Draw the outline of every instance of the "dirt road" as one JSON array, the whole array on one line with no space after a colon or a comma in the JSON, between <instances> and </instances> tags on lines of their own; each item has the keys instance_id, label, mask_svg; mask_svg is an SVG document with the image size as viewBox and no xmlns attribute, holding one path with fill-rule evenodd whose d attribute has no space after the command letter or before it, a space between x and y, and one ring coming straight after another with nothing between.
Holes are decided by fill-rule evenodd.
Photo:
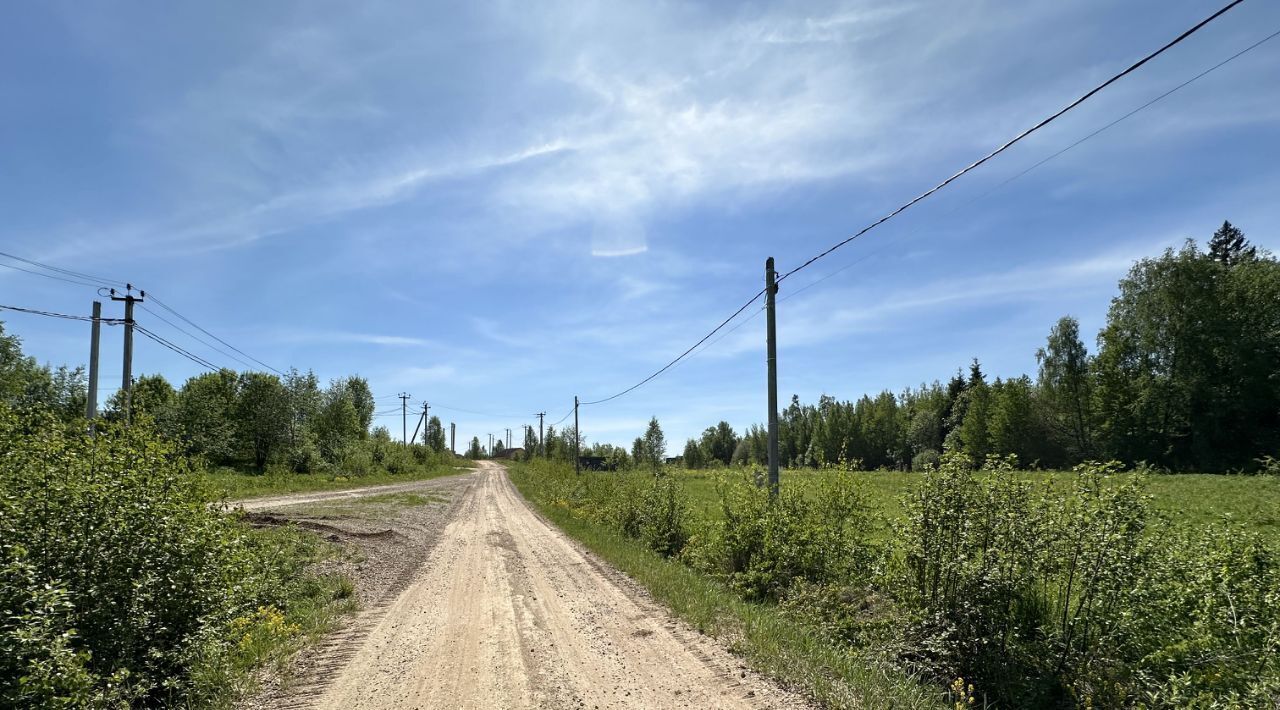
<instances>
[{"instance_id":1,"label":"dirt road","mask_svg":"<svg viewBox=\"0 0 1280 710\"><path fill-rule=\"evenodd\" d=\"M741 662L711 640L686 627L653 602L632 581L585 552L529 509L498 464L485 463L451 506L450 517L420 571L357 639L318 687L307 689L305 704L323 709L424 708L804 708L806 703L744 669Z\"/></svg>"}]
</instances>

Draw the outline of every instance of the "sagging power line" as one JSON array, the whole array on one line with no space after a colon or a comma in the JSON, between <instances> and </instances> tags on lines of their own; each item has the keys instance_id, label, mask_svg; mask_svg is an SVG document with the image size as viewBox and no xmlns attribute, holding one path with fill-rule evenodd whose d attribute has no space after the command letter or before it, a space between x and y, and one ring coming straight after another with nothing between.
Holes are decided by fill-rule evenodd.
<instances>
[{"instance_id":1,"label":"sagging power line","mask_svg":"<svg viewBox=\"0 0 1280 710\"><path fill-rule=\"evenodd\" d=\"M1160 47L1089 90L1077 98L927 190L919 194L853 234L803 262L798 266L777 277L777 284L831 254L867 233L901 214L994 158L1082 104L1105 89L1185 40L1245 0L1233 0ZM612 395L596 400L581 402L582 406L601 404L622 397L658 377L682 360L735 319L767 292L762 289L685 351L656 371L635 384Z\"/></svg>"}]
</instances>

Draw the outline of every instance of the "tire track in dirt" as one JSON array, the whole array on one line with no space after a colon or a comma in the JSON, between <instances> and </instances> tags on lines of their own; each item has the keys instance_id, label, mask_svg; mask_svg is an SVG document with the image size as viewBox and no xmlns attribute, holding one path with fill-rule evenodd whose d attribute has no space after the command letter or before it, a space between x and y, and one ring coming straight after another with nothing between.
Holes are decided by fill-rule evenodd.
<instances>
[{"instance_id":1,"label":"tire track in dirt","mask_svg":"<svg viewBox=\"0 0 1280 710\"><path fill-rule=\"evenodd\" d=\"M416 578L360 637L330 679L299 696L300 705L331 710L380 708L808 708L806 702L743 668L742 663L714 641L689 628L647 597L637 584L588 553L528 508L498 465L487 462L454 507L452 517Z\"/></svg>"}]
</instances>

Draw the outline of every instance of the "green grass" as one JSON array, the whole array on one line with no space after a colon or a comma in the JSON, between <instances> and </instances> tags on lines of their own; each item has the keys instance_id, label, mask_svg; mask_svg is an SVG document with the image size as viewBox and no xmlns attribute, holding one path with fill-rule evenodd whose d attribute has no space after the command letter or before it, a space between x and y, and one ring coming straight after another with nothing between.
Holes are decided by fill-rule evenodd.
<instances>
[{"instance_id":1,"label":"green grass","mask_svg":"<svg viewBox=\"0 0 1280 710\"><path fill-rule=\"evenodd\" d=\"M1146 491L1151 495L1154 511L1181 527L1204 527L1226 516L1247 528L1280 543L1280 477L1207 474L1154 474L1148 476ZM921 473L876 471L855 473L855 479L862 485L876 520L875 532L878 537L890 534L894 523L902 522L904 515L903 498L920 483ZM697 516L719 518L721 512L715 487L716 471L690 471L672 469L682 482ZM780 475L781 485L811 490L825 472L808 469L782 471ZM1027 478L1065 485L1075 474L1067 471L1021 473ZM1135 474L1118 474L1118 481Z\"/></svg>"},{"instance_id":2,"label":"green grass","mask_svg":"<svg viewBox=\"0 0 1280 710\"><path fill-rule=\"evenodd\" d=\"M382 520L395 515L398 509L445 503L450 499L440 495L399 492L353 498L344 498L315 502L310 504L290 506L291 515L317 517L338 517L368 520Z\"/></svg>"},{"instance_id":3,"label":"green grass","mask_svg":"<svg viewBox=\"0 0 1280 710\"><path fill-rule=\"evenodd\" d=\"M655 598L692 626L722 641L748 661L753 668L834 708L942 708L941 694L894 669L884 667L848 648L839 648L782 613L776 606L748 603L725 586L676 561L663 558L641 544L603 526L574 517L567 508L537 503L529 476L521 476L525 469L518 464L508 464L512 480L525 498L564 531L587 546L592 551L643 585ZM708 478L704 488L714 497L714 489Z\"/></svg>"},{"instance_id":4,"label":"green grass","mask_svg":"<svg viewBox=\"0 0 1280 710\"><path fill-rule=\"evenodd\" d=\"M226 643L210 646L211 653L198 659L192 671L196 686L202 690L194 707L230 708L257 690L262 668L280 674L287 672L288 662L299 650L318 642L338 625L342 618L358 609L353 580L344 575L332 573L317 574L311 571L313 565L344 556L344 549L324 540L316 533L288 525L251 530L249 534L250 544L266 552L270 564L287 573L288 583L282 587L282 598L277 605L262 607L233 619L224 631Z\"/></svg>"},{"instance_id":5,"label":"green grass","mask_svg":"<svg viewBox=\"0 0 1280 710\"><path fill-rule=\"evenodd\" d=\"M207 471L205 477L214 495L234 500L272 495L307 492L344 490L370 486L426 480L469 472L474 463L460 459L455 462L449 462L432 466L419 466L405 472L394 474L382 470L362 475L324 474L304 474L288 473L272 470L261 474L223 467Z\"/></svg>"},{"instance_id":6,"label":"green grass","mask_svg":"<svg viewBox=\"0 0 1280 710\"><path fill-rule=\"evenodd\" d=\"M664 559L638 540L631 539L570 505L563 489L549 496L537 477L551 472L524 465L511 465L512 479L525 497L557 525L647 588L656 599L694 626L723 640L757 669L813 697L827 707L934 707L943 702L945 690L932 682L919 682L882 661L873 648L833 644L821 630L808 628L774 604L747 602L720 582L680 562ZM1205 529L1224 517L1275 542L1280 542L1280 477L1179 474L1145 476L1145 487L1155 514L1186 530ZM920 485L923 474L894 472L861 472L852 475L863 491L873 519L872 536L885 543L905 516L904 498ZM716 487L718 475L745 475L740 472L668 470L684 487L694 529L723 515ZM782 485L813 492L829 471L793 470L782 472ZM1017 474L1058 487L1068 487L1076 473L1059 471ZM646 473L587 473L591 476L651 476ZM1137 474L1118 474L1117 483Z\"/></svg>"}]
</instances>

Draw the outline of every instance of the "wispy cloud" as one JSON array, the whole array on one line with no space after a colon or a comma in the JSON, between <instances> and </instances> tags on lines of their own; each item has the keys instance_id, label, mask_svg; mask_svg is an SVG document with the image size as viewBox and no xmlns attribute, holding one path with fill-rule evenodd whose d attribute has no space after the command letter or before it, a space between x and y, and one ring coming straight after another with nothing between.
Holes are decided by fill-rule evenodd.
<instances>
[{"instance_id":1,"label":"wispy cloud","mask_svg":"<svg viewBox=\"0 0 1280 710\"><path fill-rule=\"evenodd\" d=\"M335 331L312 331L304 332L283 333L277 336L278 341L286 343L328 344L357 344L396 347L433 347L439 345L431 340L422 338L396 335Z\"/></svg>"}]
</instances>

